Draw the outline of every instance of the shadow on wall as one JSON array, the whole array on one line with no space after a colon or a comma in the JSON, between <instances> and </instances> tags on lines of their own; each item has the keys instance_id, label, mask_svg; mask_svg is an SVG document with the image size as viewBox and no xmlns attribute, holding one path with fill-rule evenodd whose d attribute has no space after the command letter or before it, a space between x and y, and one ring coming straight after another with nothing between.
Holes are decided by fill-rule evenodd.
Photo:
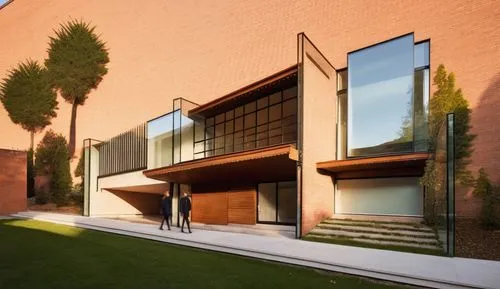
<instances>
[{"instance_id":1,"label":"shadow on wall","mask_svg":"<svg viewBox=\"0 0 500 289\"><path fill-rule=\"evenodd\" d=\"M474 153L473 151L474 162L468 167L476 177L479 169L483 167L489 175L492 181L496 185L500 185L500 127L498 123L500 119L500 72L493 77L491 83L482 94L477 105L472 111L472 123L477 125L473 129L473 133L477 135L474 145ZM457 215L456 226L456 241L457 239L456 255L460 257L484 259L500 261L500 230L485 230L481 228L478 217L481 211L481 207L482 203L481 199L472 195L472 189L468 189L457 188L456 193L456 211Z\"/></svg>"},{"instance_id":2,"label":"shadow on wall","mask_svg":"<svg viewBox=\"0 0 500 289\"><path fill-rule=\"evenodd\" d=\"M500 128L499 124L500 118L500 72L493 77L489 85L480 97L477 106L472 109L471 123L473 124L473 133L478 136L474 142L473 162L469 167L475 177L482 166L489 175L494 184L500 185ZM481 207L481 201L472 195L472 189L457 188L456 193L456 207L457 217L472 218L476 218L479 214Z\"/></svg>"},{"instance_id":3,"label":"shadow on wall","mask_svg":"<svg viewBox=\"0 0 500 289\"><path fill-rule=\"evenodd\" d=\"M160 213L161 195L159 194L148 193L132 192L108 189L106 190L112 193L138 210L141 214L146 215L159 215Z\"/></svg>"}]
</instances>

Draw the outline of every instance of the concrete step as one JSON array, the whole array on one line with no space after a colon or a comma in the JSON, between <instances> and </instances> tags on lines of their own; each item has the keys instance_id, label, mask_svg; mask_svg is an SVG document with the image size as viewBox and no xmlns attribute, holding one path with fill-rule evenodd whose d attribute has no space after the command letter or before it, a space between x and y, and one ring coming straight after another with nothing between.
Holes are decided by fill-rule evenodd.
<instances>
[{"instance_id":1,"label":"concrete step","mask_svg":"<svg viewBox=\"0 0 500 289\"><path fill-rule=\"evenodd\" d=\"M442 251L441 247L437 245L427 244L421 244L404 242L390 241L376 240L361 238L345 238L350 241L354 241L360 243L379 245L386 246L395 246L415 248L429 249L438 251ZM317 235L311 234L313 237L321 239L330 240L334 241L339 239L340 238L326 235Z\"/></svg>"},{"instance_id":2,"label":"concrete step","mask_svg":"<svg viewBox=\"0 0 500 289\"><path fill-rule=\"evenodd\" d=\"M327 219L322 222L322 224L345 225L351 226L370 227L390 229L399 230L401 229L413 231L432 232L434 231L432 229L424 225L416 223L404 223L390 222L370 221L366 221L343 219Z\"/></svg>"},{"instance_id":3,"label":"concrete step","mask_svg":"<svg viewBox=\"0 0 500 289\"><path fill-rule=\"evenodd\" d=\"M367 233L353 232L342 230L333 230L329 229L315 228L310 233L310 234L336 237L357 238L373 240L390 241L406 243L424 244L433 245L440 245L436 238L423 238L410 236L392 235L387 235L376 233Z\"/></svg>"},{"instance_id":4,"label":"concrete step","mask_svg":"<svg viewBox=\"0 0 500 289\"><path fill-rule=\"evenodd\" d=\"M373 220L368 217L354 219L334 217L323 221L319 224L310 232L309 236L326 240L331 240L332 243L347 244L365 244L365 246L375 245L379 246L396 246L400 247L430 249L438 251L442 251L441 245L434 230L417 221L413 222L407 220L403 221L377 219Z\"/></svg>"},{"instance_id":5,"label":"concrete step","mask_svg":"<svg viewBox=\"0 0 500 289\"><path fill-rule=\"evenodd\" d=\"M436 236L434 232L425 230L413 230L399 229L379 227L358 226L350 224L338 224L321 223L317 227L322 229L339 230L354 232L371 234L374 233L387 235L402 236L414 237L425 238L435 238Z\"/></svg>"}]
</instances>

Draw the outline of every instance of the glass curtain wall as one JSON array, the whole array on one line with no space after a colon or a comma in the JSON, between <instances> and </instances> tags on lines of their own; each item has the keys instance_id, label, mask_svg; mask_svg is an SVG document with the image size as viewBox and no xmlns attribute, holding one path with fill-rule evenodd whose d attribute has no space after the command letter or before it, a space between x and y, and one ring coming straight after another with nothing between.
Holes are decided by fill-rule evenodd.
<instances>
[{"instance_id":1,"label":"glass curtain wall","mask_svg":"<svg viewBox=\"0 0 500 289\"><path fill-rule=\"evenodd\" d=\"M191 119L187 116L189 110L197 106L196 104L181 98L174 100L173 106L174 110L171 112L157 118L149 121L147 125L148 145L148 169L151 169L168 166L178 163L194 159L193 150L193 140L195 132L195 121Z\"/></svg>"},{"instance_id":2,"label":"glass curtain wall","mask_svg":"<svg viewBox=\"0 0 500 289\"><path fill-rule=\"evenodd\" d=\"M338 83L337 87L338 103L338 159L413 152L422 152L428 150L428 110L430 86L429 82L430 74L429 70L430 44L428 40L414 44L413 33L405 36L353 52L348 54L348 69L338 71Z\"/></svg>"},{"instance_id":3,"label":"glass curtain wall","mask_svg":"<svg viewBox=\"0 0 500 289\"><path fill-rule=\"evenodd\" d=\"M276 92L227 111L208 118L203 122L197 122L195 125L195 137L194 154L196 159L246 150L287 143L295 142L297 137L297 87L296 86L282 90Z\"/></svg>"}]
</instances>

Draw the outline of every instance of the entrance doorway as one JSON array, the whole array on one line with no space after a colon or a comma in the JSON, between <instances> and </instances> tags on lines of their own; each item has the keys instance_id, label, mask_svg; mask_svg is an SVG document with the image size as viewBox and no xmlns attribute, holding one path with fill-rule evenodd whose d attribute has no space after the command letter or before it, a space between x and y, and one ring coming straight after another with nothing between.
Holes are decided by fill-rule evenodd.
<instances>
[{"instance_id":1,"label":"entrance doorway","mask_svg":"<svg viewBox=\"0 0 500 289\"><path fill-rule=\"evenodd\" d=\"M297 201L296 181L290 181L288 182L262 183L258 185L257 202L257 222L260 223L275 224L292 225L296 225Z\"/></svg>"}]
</instances>

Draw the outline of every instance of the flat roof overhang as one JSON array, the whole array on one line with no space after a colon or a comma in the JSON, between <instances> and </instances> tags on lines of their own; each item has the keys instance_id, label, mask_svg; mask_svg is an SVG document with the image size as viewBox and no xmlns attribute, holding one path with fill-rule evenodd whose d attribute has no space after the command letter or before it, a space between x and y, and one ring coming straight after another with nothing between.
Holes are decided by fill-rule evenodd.
<instances>
[{"instance_id":1,"label":"flat roof overhang","mask_svg":"<svg viewBox=\"0 0 500 289\"><path fill-rule=\"evenodd\" d=\"M297 65L294 65L267 77L237 90L226 95L192 109L188 113L189 117L195 118L212 116L217 114L234 108L247 102L255 99L268 93L272 93L276 89L298 84L297 83Z\"/></svg>"},{"instance_id":2,"label":"flat roof overhang","mask_svg":"<svg viewBox=\"0 0 500 289\"><path fill-rule=\"evenodd\" d=\"M416 176L421 176L424 171L426 160L430 158L428 153L412 153L403 155L374 157L354 159L338 160L334 160L317 163L317 169L321 172L335 177L339 179L364 178L379 177L393 177Z\"/></svg>"},{"instance_id":3,"label":"flat roof overhang","mask_svg":"<svg viewBox=\"0 0 500 289\"><path fill-rule=\"evenodd\" d=\"M143 172L146 177L164 181L185 184L217 183L220 182L230 183L243 182L269 182L295 179L296 175L296 162L298 154L294 146L290 144L282 145L229 154L205 158L177 164L171 166L148 170Z\"/></svg>"},{"instance_id":4,"label":"flat roof overhang","mask_svg":"<svg viewBox=\"0 0 500 289\"><path fill-rule=\"evenodd\" d=\"M114 187L109 187L103 188L101 189L106 190L112 192L131 192L138 193L157 194L161 194L167 190L169 186L168 183L159 183L161 184L156 184L138 185L134 186Z\"/></svg>"}]
</instances>

